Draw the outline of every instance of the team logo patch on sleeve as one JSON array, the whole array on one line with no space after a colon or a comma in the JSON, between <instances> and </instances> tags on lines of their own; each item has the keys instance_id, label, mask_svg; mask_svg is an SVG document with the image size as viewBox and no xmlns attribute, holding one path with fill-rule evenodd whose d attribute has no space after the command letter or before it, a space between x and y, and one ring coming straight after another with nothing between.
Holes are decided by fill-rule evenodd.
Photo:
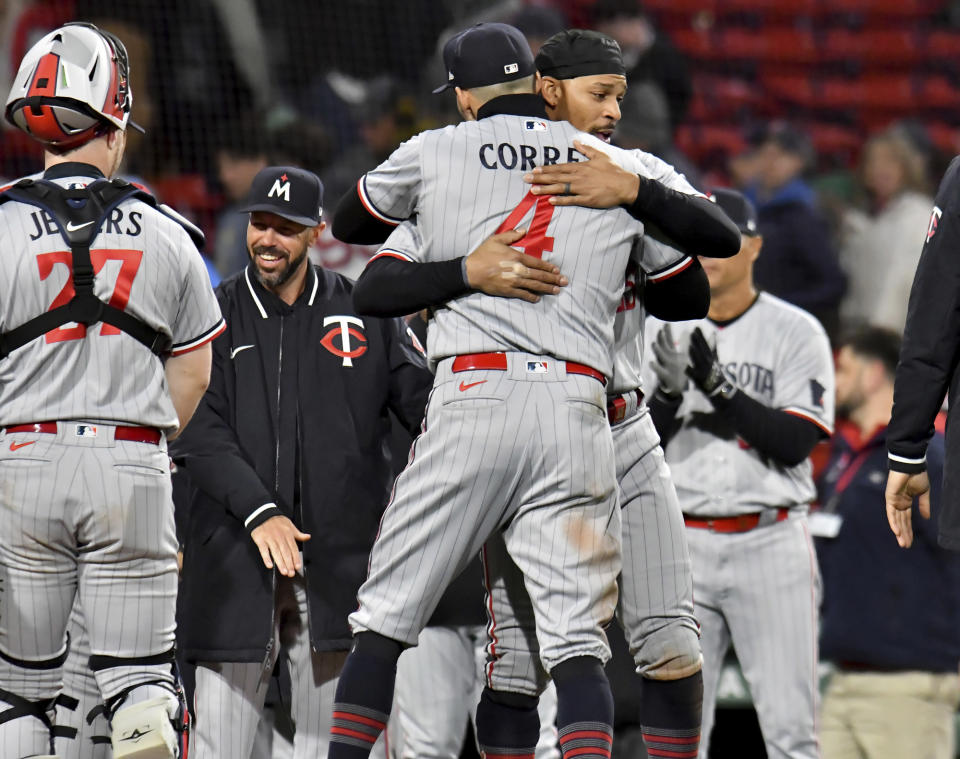
<instances>
[{"instance_id":1,"label":"team logo patch on sleeve","mask_svg":"<svg viewBox=\"0 0 960 759\"><path fill-rule=\"evenodd\" d=\"M534 131L543 132L547 131L547 122L540 120L526 120L524 123L525 129L529 131Z\"/></svg>"},{"instance_id":2,"label":"team logo patch on sleeve","mask_svg":"<svg viewBox=\"0 0 960 759\"><path fill-rule=\"evenodd\" d=\"M937 230L939 225L939 221L942 215L942 210L938 207L934 205L929 222L925 241L930 242Z\"/></svg>"},{"instance_id":3,"label":"team logo patch on sleeve","mask_svg":"<svg viewBox=\"0 0 960 759\"><path fill-rule=\"evenodd\" d=\"M817 381L815 380L810 380L810 387L812 399L812 404L816 407L822 409L824 408L824 396L826 388Z\"/></svg>"}]
</instances>

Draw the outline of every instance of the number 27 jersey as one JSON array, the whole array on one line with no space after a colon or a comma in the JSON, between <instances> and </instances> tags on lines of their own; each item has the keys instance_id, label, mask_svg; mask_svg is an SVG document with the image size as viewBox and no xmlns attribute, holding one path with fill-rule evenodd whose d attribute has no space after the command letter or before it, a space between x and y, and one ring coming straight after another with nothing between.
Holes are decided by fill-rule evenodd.
<instances>
[{"instance_id":1,"label":"number 27 jersey","mask_svg":"<svg viewBox=\"0 0 960 759\"><path fill-rule=\"evenodd\" d=\"M537 303L491 297L476 293L454 300L436 311L428 335L428 353L431 363L459 354L499 351L520 351L583 363L611 376L614 315L621 299L627 261L643 233L643 225L620 208L606 210L551 206L546 196L534 196L522 177L536 166L584 159L571 147L575 139L607 152L620 166L641 174L643 167L631 155L579 131L568 123L524 116L498 115L420 134L399 147L386 162L360 179L359 194L370 213L393 224L415 215L417 242L401 227L380 251L419 262L441 261L468 255L488 236L504 229L525 228L528 234L514 246L557 265L570 282L558 295L545 297Z\"/></svg>"},{"instance_id":2,"label":"number 27 jersey","mask_svg":"<svg viewBox=\"0 0 960 759\"><path fill-rule=\"evenodd\" d=\"M85 325L68 323L30 342L0 361L0 426L32 422L77 419L151 426L169 431L177 428L177 416L165 385L164 368L160 360L134 338L105 323ZM141 319L155 329L171 337L173 355L183 354L215 338L225 327L203 260L184 229L176 222L139 200L127 200L114 210L91 243L91 259L95 272L94 292L97 297ZM44 210L15 201L0 205L0 331L6 332L72 299L71 253L54 220ZM95 180L89 175L53 179L63 186L89 183Z\"/></svg>"}]
</instances>

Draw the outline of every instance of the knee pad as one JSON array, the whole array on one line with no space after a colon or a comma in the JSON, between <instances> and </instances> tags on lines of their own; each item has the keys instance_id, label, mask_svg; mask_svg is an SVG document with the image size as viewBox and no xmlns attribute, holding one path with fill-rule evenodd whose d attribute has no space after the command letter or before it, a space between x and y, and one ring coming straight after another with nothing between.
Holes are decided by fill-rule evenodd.
<instances>
[{"instance_id":1,"label":"knee pad","mask_svg":"<svg viewBox=\"0 0 960 759\"><path fill-rule=\"evenodd\" d=\"M702 669L702 654L698 633L686 624L675 624L661 628L645 638L639 650L634 653L637 674L646 679L668 681L681 679L694 675Z\"/></svg>"},{"instance_id":2,"label":"knee pad","mask_svg":"<svg viewBox=\"0 0 960 759\"><path fill-rule=\"evenodd\" d=\"M90 656L91 670L97 671L113 667L150 666L169 664L172 676L172 683L166 680L148 680L130 685L105 701L104 709L111 728L114 759L186 759L188 754L190 721L188 708L175 658L175 650L171 650L162 654L150 657L130 658Z\"/></svg>"}]
</instances>

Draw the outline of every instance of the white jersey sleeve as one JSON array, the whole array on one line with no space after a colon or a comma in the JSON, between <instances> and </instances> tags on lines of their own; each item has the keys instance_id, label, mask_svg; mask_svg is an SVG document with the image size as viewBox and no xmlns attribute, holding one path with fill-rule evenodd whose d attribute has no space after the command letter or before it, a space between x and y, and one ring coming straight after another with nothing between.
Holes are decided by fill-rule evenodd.
<instances>
[{"instance_id":1,"label":"white jersey sleeve","mask_svg":"<svg viewBox=\"0 0 960 759\"><path fill-rule=\"evenodd\" d=\"M422 138L417 135L399 146L386 161L364 175L358 182L358 194L367 211L376 218L386 223L397 225L412 215L417 206L422 187L423 176L421 162Z\"/></svg>"},{"instance_id":2,"label":"white jersey sleeve","mask_svg":"<svg viewBox=\"0 0 960 759\"><path fill-rule=\"evenodd\" d=\"M646 275L646 281L653 283L662 282L676 275L690 267L693 262L692 258L683 252L659 240L648 234L643 239L640 264Z\"/></svg>"},{"instance_id":3,"label":"white jersey sleeve","mask_svg":"<svg viewBox=\"0 0 960 759\"><path fill-rule=\"evenodd\" d=\"M684 175L676 170L672 165L654 155L638 149L627 151L636 161L638 165L636 172L646 178L655 180L678 192L705 197L705 195L690 184Z\"/></svg>"},{"instance_id":4,"label":"white jersey sleeve","mask_svg":"<svg viewBox=\"0 0 960 759\"><path fill-rule=\"evenodd\" d=\"M383 257L392 257L411 262L422 262L421 251L422 247L422 237L415 221L408 220L403 222L395 229L373 257L367 262L367 266L373 261Z\"/></svg>"},{"instance_id":5,"label":"white jersey sleeve","mask_svg":"<svg viewBox=\"0 0 960 759\"><path fill-rule=\"evenodd\" d=\"M186 232L180 228L181 235L180 252L183 260L178 313L172 325L172 355L179 355L199 347L221 333L226 326L217 300L210 283L209 275L200 253L193 244Z\"/></svg>"},{"instance_id":6,"label":"white jersey sleeve","mask_svg":"<svg viewBox=\"0 0 960 759\"><path fill-rule=\"evenodd\" d=\"M829 341L822 327L811 316L795 308L800 317L793 320L788 331L780 337L781 346L779 365L776 369L776 385L773 398L773 406L791 414L811 421L829 435L833 433L834 419L834 401L835 397L833 359Z\"/></svg>"}]
</instances>

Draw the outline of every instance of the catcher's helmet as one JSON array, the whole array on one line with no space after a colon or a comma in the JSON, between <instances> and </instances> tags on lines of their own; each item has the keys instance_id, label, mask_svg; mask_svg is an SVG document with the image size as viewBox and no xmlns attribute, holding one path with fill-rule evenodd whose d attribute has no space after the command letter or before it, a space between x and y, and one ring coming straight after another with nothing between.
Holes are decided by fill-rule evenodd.
<instances>
[{"instance_id":1,"label":"catcher's helmet","mask_svg":"<svg viewBox=\"0 0 960 759\"><path fill-rule=\"evenodd\" d=\"M132 101L129 80L129 65L125 45L114 35L85 22L71 22L46 35L28 51L21 63L6 103L5 116L8 121L45 145L65 149L77 147L102 133L109 124L123 130L127 127Z\"/></svg>"}]
</instances>

